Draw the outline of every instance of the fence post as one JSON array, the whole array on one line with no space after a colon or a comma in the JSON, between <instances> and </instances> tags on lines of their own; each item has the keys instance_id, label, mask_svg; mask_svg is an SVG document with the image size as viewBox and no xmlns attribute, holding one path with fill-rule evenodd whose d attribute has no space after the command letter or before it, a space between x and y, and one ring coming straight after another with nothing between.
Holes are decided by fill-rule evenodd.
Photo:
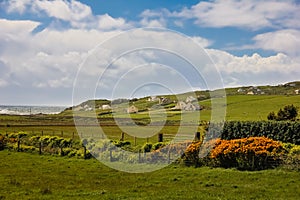
<instances>
[{"instance_id":1,"label":"fence post","mask_svg":"<svg viewBox=\"0 0 300 200\"><path fill-rule=\"evenodd\" d=\"M158 142L163 142L163 135L164 134L160 133L158 135Z\"/></svg>"},{"instance_id":2,"label":"fence post","mask_svg":"<svg viewBox=\"0 0 300 200\"><path fill-rule=\"evenodd\" d=\"M61 131L61 137L63 137L63 131Z\"/></svg>"},{"instance_id":3,"label":"fence post","mask_svg":"<svg viewBox=\"0 0 300 200\"><path fill-rule=\"evenodd\" d=\"M147 137L146 142L149 143L149 137Z\"/></svg>"},{"instance_id":4,"label":"fence post","mask_svg":"<svg viewBox=\"0 0 300 200\"><path fill-rule=\"evenodd\" d=\"M83 144L84 152L84 159L86 159L87 158L86 153L86 148Z\"/></svg>"},{"instance_id":5,"label":"fence post","mask_svg":"<svg viewBox=\"0 0 300 200\"><path fill-rule=\"evenodd\" d=\"M42 142L40 140L39 145L39 155L43 154L42 153Z\"/></svg>"},{"instance_id":6,"label":"fence post","mask_svg":"<svg viewBox=\"0 0 300 200\"><path fill-rule=\"evenodd\" d=\"M193 140L197 141L200 141L200 132L196 132L195 135L195 139Z\"/></svg>"},{"instance_id":7,"label":"fence post","mask_svg":"<svg viewBox=\"0 0 300 200\"><path fill-rule=\"evenodd\" d=\"M74 131L72 134L72 139L74 139Z\"/></svg>"},{"instance_id":8,"label":"fence post","mask_svg":"<svg viewBox=\"0 0 300 200\"><path fill-rule=\"evenodd\" d=\"M110 148L110 162L114 161L113 160L112 155L112 150Z\"/></svg>"},{"instance_id":9,"label":"fence post","mask_svg":"<svg viewBox=\"0 0 300 200\"><path fill-rule=\"evenodd\" d=\"M120 141L124 141L124 134L125 136L124 132L121 133L121 137Z\"/></svg>"},{"instance_id":10,"label":"fence post","mask_svg":"<svg viewBox=\"0 0 300 200\"><path fill-rule=\"evenodd\" d=\"M136 147L137 144L136 137L134 135L134 144Z\"/></svg>"},{"instance_id":11,"label":"fence post","mask_svg":"<svg viewBox=\"0 0 300 200\"><path fill-rule=\"evenodd\" d=\"M138 161L140 164L141 160L141 150L139 149L138 159L139 159Z\"/></svg>"},{"instance_id":12,"label":"fence post","mask_svg":"<svg viewBox=\"0 0 300 200\"><path fill-rule=\"evenodd\" d=\"M43 136L43 131L41 131L41 135Z\"/></svg>"},{"instance_id":13,"label":"fence post","mask_svg":"<svg viewBox=\"0 0 300 200\"><path fill-rule=\"evenodd\" d=\"M18 136L17 140L18 138L17 143L17 150L19 153L20 147L20 137Z\"/></svg>"}]
</instances>

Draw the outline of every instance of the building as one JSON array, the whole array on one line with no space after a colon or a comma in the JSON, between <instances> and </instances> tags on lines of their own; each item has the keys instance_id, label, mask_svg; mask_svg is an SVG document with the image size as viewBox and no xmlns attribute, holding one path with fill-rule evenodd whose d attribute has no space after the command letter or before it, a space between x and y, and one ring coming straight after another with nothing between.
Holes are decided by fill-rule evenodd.
<instances>
[{"instance_id":1,"label":"building","mask_svg":"<svg viewBox=\"0 0 300 200\"><path fill-rule=\"evenodd\" d=\"M138 108L133 105L128 108L127 109L127 113L130 114L134 113L138 113Z\"/></svg>"}]
</instances>

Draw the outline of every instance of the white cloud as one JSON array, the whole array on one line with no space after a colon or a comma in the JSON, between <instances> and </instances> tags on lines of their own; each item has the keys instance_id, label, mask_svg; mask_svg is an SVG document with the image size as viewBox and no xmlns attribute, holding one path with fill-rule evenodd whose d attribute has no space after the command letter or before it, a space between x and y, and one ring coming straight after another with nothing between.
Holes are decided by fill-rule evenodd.
<instances>
[{"instance_id":1,"label":"white cloud","mask_svg":"<svg viewBox=\"0 0 300 200\"><path fill-rule=\"evenodd\" d=\"M255 42L255 44L248 47L253 48L259 48L267 50L272 50L278 52L283 52L289 54L287 55L296 56L300 56L300 31L298 30L288 29L286 30L282 30L260 34L254 37L253 39Z\"/></svg>"},{"instance_id":2,"label":"white cloud","mask_svg":"<svg viewBox=\"0 0 300 200\"><path fill-rule=\"evenodd\" d=\"M166 22L163 18L153 19L143 18L140 22L140 24L144 27L154 27L161 28L166 27Z\"/></svg>"},{"instance_id":3,"label":"white cloud","mask_svg":"<svg viewBox=\"0 0 300 200\"><path fill-rule=\"evenodd\" d=\"M282 27L299 28L300 26L299 21L300 13L299 15L300 5L293 1L279 1L275 0L267 1L256 0L252 1L244 0L240 1L236 0L227 0L225 1L217 0L214 1L204 2L200 2L190 8L185 8L178 12L172 13L173 17L178 17L188 19L193 19L195 23L200 26L213 27L240 27L247 28L255 30L260 29L266 27Z\"/></svg>"},{"instance_id":4,"label":"white cloud","mask_svg":"<svg viewBox=\"0 0 300 200\"><path fill-rule=\"evenodd\" d=\"M21 14L24 13L28 5L30 5L32 2L32 0L8 0L10 1L6 1L1 4L5 6L6 6L7 10L8 13L17 12Z\"/></svg>"},{"instance_id":5,"label":"white cloud","mask_svg":"<svg viewBox=\"0 0 300 200\"><path fill-rule=\"evenodd\" d=\"M47 1L44 0L40 1L34 1L32 7L32 9L38 12L42 11L46 12L49 17L55 17L55 18L64 20L69 21L79 21L88 18L92 16L92 12L90 7L75 0L68 1L66 0L61 0Z\"/></svg>"},{"instance_id":6,"label":"white cloud","mask_svg":"<svg viewBox=\"0 0 300 200\"><path fill-rule=\"evenodd\" d=\"M114 18L108 15L109 14L103 14L105 15L98 16L98 26L100 29L101 30L108 30L120 28L129 28L130 26L130 25L126 23L126 21L122 18Z\"/></svg>"},{"instance_id":7,"label":"white cloud","mask_svg":"<svg viewBox=\"0 0 300 200\"><path fill-rule=\"evenodd\" d=\"M19 1L7 1L2 4L6 7L6 11L9 13L17 12L21 14L25 13L25 12L39 15L43 15L67 22L69 22L70 26L74 28L85 29L98 29L102 30L121 29L127 29L132 27L130 23L126 22L126 20L122 18L114 18L107 14L101 15L93 15L91 7L78 1L74 0L54 0L50 1L46 0L31 0Z\"/></svg>"},{"instance_id":8,"label":"white cloud","mask_svg":"<svg viewBox=\"0 0 300 200\"><path fill-rule=\"evenodd\" d=\"M230 85L232 86L237 85L262 84L275 84L279 82L287 82L293 80L298 80L300 76L299 66L300 62L300 58L294 58L282 53L279 53L273 56L265 57L260 56L257 52L250 56L245 55L241 57L230 54L224 51L217 50L213 49L208 49L207 51L222 75L225 85Z\"/></svg>"},{"instance_id":9,"label":"white cloud","mask_svg":"<svg viewBox=\"0 0 300 200\"><path fill-rule=\"evenodd\" d=\"M214 43L212 41L205 38L199 37L200 36L195 36L191 38L202 47L204 48L208 47Z\"/></svg>"},{"instance_id":10,"label":"white cloud","mask_svg":"<svg viewBox=\"0 0 300 200\"><path fill-rule=\"evenodd\" d=\"M2 39L5 38L16 38L26 36L32 32L40 23L38 22L26 20L14 20L14 21L3 19L0 18L0 25L1 29L0 36Z\"/></svg>"}]
</instances>

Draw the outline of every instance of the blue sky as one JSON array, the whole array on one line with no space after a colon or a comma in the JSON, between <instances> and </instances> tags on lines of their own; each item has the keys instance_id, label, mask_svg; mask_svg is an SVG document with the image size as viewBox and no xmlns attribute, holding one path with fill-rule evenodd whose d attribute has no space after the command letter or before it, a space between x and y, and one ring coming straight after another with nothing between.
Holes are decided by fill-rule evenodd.
<instances>
[{"instance_id":1,"label":"blue sky","mask_svg":"<svg viewBox=\"0 0 300 200\"><path fill-rule=\"evenodd\" d=\"M174 30L190 37L205 49L220 73L225 87L248 85L275 84L298 80L300 76L300 48L300 1L292 1L262 0L246 1L229 0L223 1L198 1L192 0L176 1L161 1L113 0L109 1L99 0L54 0L50 1L42 0L2 0L0 4L0 92L7 95L1 95L0 104L53 105L71 105L73 86L79 67L87 57L89 52L98 44L119 33L123 33L136 28L151 27L157 27ZM117 78L127 73L133 66L147 62L162 61L166 59L153 59L159 57L168 56L152 52L154 56L150 59L148 54L144 53L139 54L139 61L135 56L124 57L126 62L117 64L120 68L115 67L118 71L112 79ZM109 99L112 95L106 92L112 88L104 88L98 87L96 97ZM203 89L201 83L197 83L193 77L185 77L191 79L191 87L195 89ZM152 90L150 86L147 91L143 91L140 96L159 93L158 88ZM125 91L117 97L129 97L135 92ZM158 73L154 79L159 80L165 79L166 74ZM192 88L181 88L175 92L187 91ZM171 39L166 39L166 43L177 44ZM177 65L170 60L166 65L173 66ZM188 66L182 64L181 69L188 70ZM131 63L124 72L125 64ZM126 45L126 40L119 46ZM161 68L153 67L153 71ZM111 87L113 83L106 83Z\"/></svg>"}]
</instances>

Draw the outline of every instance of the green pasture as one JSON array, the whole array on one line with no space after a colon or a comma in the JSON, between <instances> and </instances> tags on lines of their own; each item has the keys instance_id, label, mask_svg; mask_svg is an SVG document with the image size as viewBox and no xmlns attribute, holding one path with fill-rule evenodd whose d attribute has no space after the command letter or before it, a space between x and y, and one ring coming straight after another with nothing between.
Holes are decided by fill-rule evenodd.
<instances>
[{"instance_id":1,"label":"green pasture","mask_svg":"<svg viewBox=\"0 0 300 200\"><path fill-rule=\"evenodd\" d=\"M171 165L163 169L149 173L131 174L111 169L94 159L87 160L52 156L13 152L6 151L0 151L0 178L1 182L0 199L8 200L13 199L114 199L240 199L274 199L278 200L299 199L300 193L300 179L299 172L280 169L251 172L245 171L239 171L232 169L221 169L217 168L213 169L205 167L200 168L186 167L179 165Z\"/></svg>"}]
</instances>

